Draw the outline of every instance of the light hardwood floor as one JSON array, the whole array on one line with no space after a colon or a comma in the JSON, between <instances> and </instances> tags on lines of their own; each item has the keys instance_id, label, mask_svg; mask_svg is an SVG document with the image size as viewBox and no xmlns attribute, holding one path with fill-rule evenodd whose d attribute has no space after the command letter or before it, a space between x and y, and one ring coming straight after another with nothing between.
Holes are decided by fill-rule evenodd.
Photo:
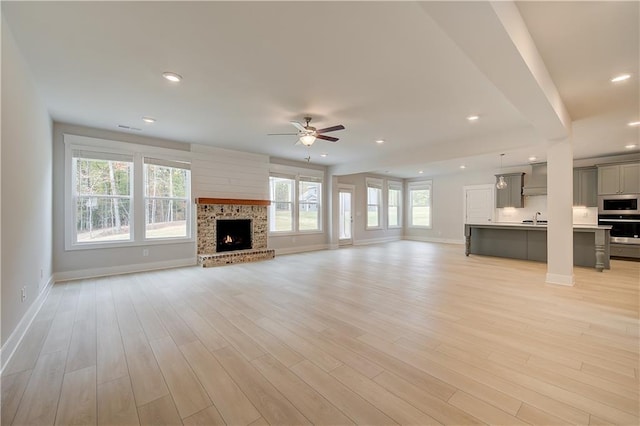
<instances>
[{"instance_id":1,"label":"light hardwood floor","mask_svg":"<svg viewBox=\"0 0 640 426\"><path fill-rule=\"evenodd\" d=\"M402 241L381 245L281 256L271 261L206 269L195 267L101 278L56 284L2 378L2 424L154 425L345 424L614 424L637 425L639 421L639 306L640 262L612 261L612 269L599 273L593 269L576 268L576 287L545 286L546 264L476 256L464 257L462 246Z\"/></svg>"}]
</instances>

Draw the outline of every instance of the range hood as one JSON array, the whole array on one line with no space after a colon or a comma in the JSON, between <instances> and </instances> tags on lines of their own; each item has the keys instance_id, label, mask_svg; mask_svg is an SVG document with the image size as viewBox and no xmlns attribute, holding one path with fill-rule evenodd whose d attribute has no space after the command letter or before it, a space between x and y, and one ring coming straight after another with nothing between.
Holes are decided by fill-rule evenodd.
<instances>
[{"instance_id":1,"label":"range hood","mask_svg":"<svg viewBox=\"0 0 640 426\"><path fill-rule=\"evenodd\" d=\"M547 195L547 163L536 163L531 165L532 169L531 174L528 175L528 181L526 181L523 190L523 195L528 196Z\"/></svg>"}]
</instances>

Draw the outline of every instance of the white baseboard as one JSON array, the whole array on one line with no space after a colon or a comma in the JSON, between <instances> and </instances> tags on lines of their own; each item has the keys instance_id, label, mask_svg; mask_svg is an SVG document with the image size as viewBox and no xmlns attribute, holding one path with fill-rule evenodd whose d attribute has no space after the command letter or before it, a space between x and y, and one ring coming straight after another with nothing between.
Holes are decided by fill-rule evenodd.
<instances>
[{"instance_id":1,"label":"white baseboard","mask_svg":"<svg viewBox=\"0 0 640 426\"><path fill-rule=\"evenodd\" d=\"M311 245L292 247L277 249L275 249L276 253L276 256L306 252L323 250L327 250L330 246L327 244L318 244L314 245Z\"/></svg>"},{"instance_id":2,"label":"white baseboard","mask_svg":"<svg viewBox=\"0 0 640 426\"><path fill-rule=\"evenodd\" d=\"M354 246L358 246L374 244L385 243L389 242L400 241L402 238L399 236L396 236L392 237L386 237L369 239L357 240L353 240L353 244Z\"/></svg>"},{"instance_id":3,"label":"white baseboard","mask_svg":"<svg viewBox=\"0 0 640 426\"><path fill-rule=\"evenodd\" d=\"M430 237L414 236L404 236L403 239L405 240L425 242L429 242L449 244L458 244L460 245L465 243L464 238L458 239L450 239Z\"/></svg>"},{"instance_id":4,"label":"white baseboard","mask_svg":"<svg viewBox=\"0 0 640 426\"><path fill-rule=\"evenodd\" d=\"M568 286L573 286L575 283L574 274L568 275L556 274L546 273L546 283L549 284Z\"/></svg>"},{"instance_id":5,"label":"white baseboard","mask_svg":"<svg viewBox=\"0 0 640 426\"><path fill-rule=\"evenodd\" d=\"M197 258L193 258L176 259L166 261L145 263L141 264L120 265L111 267L95 268L61 272L55 274L55 282L90 278L148 271L174 268L178 267L193 266L197 265Z\"/></svg>"},{"instance_id":6,"label":"white baseboard","mask_svg":"<svg viewBox=\"0 0 640 426\"><path fill-rule=\"evenodd\" d=\"M24 337L30 326L44 303L55 280L54 276L51 275L45 285L9 337L0 349L0 374L2 373L14 354L18 346Z\"/></svg>"}]
</instances>

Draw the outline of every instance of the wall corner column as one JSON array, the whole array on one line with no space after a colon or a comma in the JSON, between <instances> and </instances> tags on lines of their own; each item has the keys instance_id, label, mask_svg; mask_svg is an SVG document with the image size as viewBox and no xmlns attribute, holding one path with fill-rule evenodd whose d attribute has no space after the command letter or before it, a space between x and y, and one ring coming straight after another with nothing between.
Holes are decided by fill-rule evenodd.
<instances>
[{"instance_id":1,"label":"wall corner column","mask_svg":"<svg viewBox=\"0 0 640 426\"><path fill-rule=\"evenodd\" d=\"M329 212L327 224L328 228L328 241L330 250L339 248L339 200L338 181L338 177L330 174L329 175L327 180L328 184L328 198L329 202L328 211Z\"/></svg>"},{"instance_id":2,"label":"wall corner column","mask_svg":"<svg viewBox=\"0 0 640 426\"><path fill-rule=\"evenodd\" d=\"M573 153L572 138L564 139L550 142L547 151L548 170L547 193L548 212L547 243L547 266L546 283L560 285L573 286L575 282L573 271Z\"/></svg>"}]
</instances>

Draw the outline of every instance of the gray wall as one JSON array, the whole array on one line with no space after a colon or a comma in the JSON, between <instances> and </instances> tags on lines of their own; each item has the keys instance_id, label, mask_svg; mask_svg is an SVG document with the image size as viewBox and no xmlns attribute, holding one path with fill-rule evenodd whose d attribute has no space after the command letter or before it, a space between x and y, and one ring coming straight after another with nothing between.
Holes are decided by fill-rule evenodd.
<instances>
[{"instance_id":1,"label":"gray wall","mask_svg":"<svg viewBox=\"0 0 640 426\"><path fill-rule=\"evenodd\" d=\"M120 272L127 269L136 270L150 269L160 267L165 263L171 265L181 260L186 261L190 259L195 263L196 243L192 242L173 244L144 245L144 249L148 249L148 256L143 256L143 246L65 251L64 242L64 145L63 134L68 133L78 135L187 151L191 150L188 144L122 133L58 123L54 123L53 130L53 268L58 278L71 278Z\"/></svg>"},{"instance_id":2,"label":"gray wall","mask_svg":"<svg viewBox=\"0 0 640 426\"><path fill-rule=\"evenodd\" d=\"M484 171L463 171L459 173L407 180L406 183L415 181L432 180L432 229L411 228L405 227L404 238L428 241L455 242L463 243L464 239L463 187L468 185L489 184L494 183L494 171L489 169ZM406 219L407 212L406 203L408 199L407 185L405 183L405 224L409 222Z\"/></svg>"},{"instance_id":3,"label":"gray wall","mask_svg":"<svg viewBox=\"0 0 640 426\"><path fill-rule=\"evenodd\" d=\"M51 237L52 233L51 211L52 195L52 165L51 122L48 112L34 86L28 69L4 20L2 24L2 76L1 187L2 198L1 215L1 241L2 255L1 278L1 301L2 344L4 345L40 292L52 275L51 253L52 247ZM20 289L26 287L27 300L21 303Z\"/></svg>"},{"instance_id":4,"label":"gray wall","mask_svg":"<svg viewBox=\"0 0 640 426\"><path fill-rule=\"evenodd\" d=\"M387 213L387 192L385 188L387 187L387 177L378 175L362 173L361 174L347 175L338 177L338 184L347 184L355 186L354 201L353 230L353 245L371 243L402 238L402 228L386 229ZM366 227L367 214L366 179L367 177L383 179L383 189L382 193L383 199L382 218L383 229L367 230ZM395 181L402 181L402 179L392 179Z\"/></svg>"}]
</instances>

